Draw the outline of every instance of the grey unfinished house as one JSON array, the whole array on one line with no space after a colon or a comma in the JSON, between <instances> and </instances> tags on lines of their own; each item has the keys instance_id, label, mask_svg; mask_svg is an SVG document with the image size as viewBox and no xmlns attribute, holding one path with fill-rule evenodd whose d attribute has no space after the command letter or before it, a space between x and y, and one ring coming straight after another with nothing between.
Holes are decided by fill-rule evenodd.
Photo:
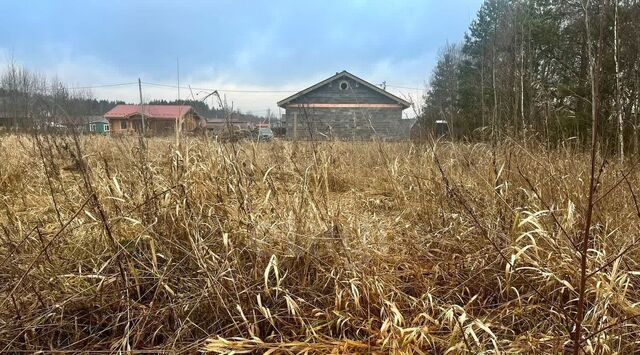
<instances>
[{"instance_id":1,"label":"grey unfinished house","mask_svg":"<svg viewBox=\"0 0 640 355\"><path fill-rule=\"evenodd\" d=\"M292 139L369 139L374 137L385 138L408 138L408 131L402 121L402 111L412 104L346 71L342 71L329 78L278 102L278 106L285 109L285 115L286 137Z\"/></svg>"}]
</instances>

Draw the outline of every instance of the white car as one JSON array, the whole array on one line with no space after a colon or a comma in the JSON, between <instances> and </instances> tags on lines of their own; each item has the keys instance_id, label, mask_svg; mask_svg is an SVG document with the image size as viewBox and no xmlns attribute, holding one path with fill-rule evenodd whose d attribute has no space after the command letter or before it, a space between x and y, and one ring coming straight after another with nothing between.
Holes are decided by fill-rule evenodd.
<instances>
[{"instance_id":1,"label":"white car","mask_svg":"<svg viewBox=\"0 0 640 355\"><path fill-rule=\"evenodd\" d=\"M262 128L258 128L258 141L269 141L273 139L274 138L274 134L272 130L270 128L266 127L260 127Z\"/></svg>"}]
</instances>

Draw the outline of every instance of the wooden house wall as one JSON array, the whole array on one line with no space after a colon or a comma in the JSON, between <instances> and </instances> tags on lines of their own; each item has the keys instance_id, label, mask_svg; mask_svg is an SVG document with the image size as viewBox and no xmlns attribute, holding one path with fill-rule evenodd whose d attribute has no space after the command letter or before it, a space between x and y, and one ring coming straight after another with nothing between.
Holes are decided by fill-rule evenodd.
<instances>
[{"instance_id":1,"label":"wooden house wall","mask_svg":"<svg viewBox=\"0 0 640 355\"><path fill-rule=\"evenodd\" d=\"M292 139L352 139L356 140L369 139L373 137L392 138L403 138L408 137L401 124L402 108L337 108L286 108L286 137Z\"/></svg>"},{"instance_id":2,"label":"wooden house wall","mask_svg":"<svg viewBox=\"0 0 640 355\"><path fill-rule=\"evenodd\" d=\"M403 108L398 102L374 90L347 77L340 77L291 101L286 104L286 137L293 139L368 139L373 137L394 138L401 138L408 137L408 131L401 122ZM343 90L340 86L342 82L348 82L348 88Z\"/></svg>"},{"instance_id":3,"label":"wooden house wall","mask_svg":"<svg viewBox=\"0 0 640 355\"><path fill-rule=\"evenodd\" d=\"M111 118L109 118L110 128L111 132L114 134L125 134L130 130L133 128L128 126L130 126L130 125L127 119ZM121 122L123 122L124 121L128 123L127 128L128 129L122 129L121 126Z\"/></svg>"},{"instance_id":4,"label":"wooden house wall","mask_svg":"<svg viewBox=\"0 0 640 355\"><path fill-rule=\"evenodd\" d=\"M128 118L109 118L112 134L133 134L142 130L140 115L135 115ZM176 124L174 119L145 118L145 128L150 135L161 135L174 134ZM199 119L194 114L188 114L184 116L181 128L182 132L190 132L196 130L199 126ZM122 130L121 126L121 122L127 122L127 128Z\"/></svg>"},{"instance_id":5,"label":"wooden house wall","mask_svg":"<svg viewBox=\"0 0 640 355\"><path fill-rule=\"evenodd\" d=\"M90 122L84 126L84 128L87 132L94 133L103 133L107 132L105 129L108 123L102 122ZM93 124L94 129L92 132L91 128Z\"/></svg>"}]
</instances>

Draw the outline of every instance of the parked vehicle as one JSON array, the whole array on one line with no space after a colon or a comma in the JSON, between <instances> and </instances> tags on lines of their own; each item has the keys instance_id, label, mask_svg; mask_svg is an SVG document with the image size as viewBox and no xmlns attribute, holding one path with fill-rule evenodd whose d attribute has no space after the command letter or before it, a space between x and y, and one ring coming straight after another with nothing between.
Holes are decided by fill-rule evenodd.
<instances>
[{"instance_id":1,"label":"parked vehicle","mask_svg":"<svg viewBox=\"0 0 640 355\"><path fill-rule=\"evenodd\" d=\"M257 137L258 141L270 141L274 138L274 134L271 128L265 127L261 127L257 129Z\"/></svg>"}]
</instances>

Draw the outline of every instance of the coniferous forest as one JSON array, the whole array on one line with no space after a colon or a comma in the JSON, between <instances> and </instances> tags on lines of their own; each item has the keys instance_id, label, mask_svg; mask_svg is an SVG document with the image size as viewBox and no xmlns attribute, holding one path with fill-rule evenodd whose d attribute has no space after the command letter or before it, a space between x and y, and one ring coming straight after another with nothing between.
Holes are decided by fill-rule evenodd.
<instances>
[{"instance_id":1,"label":"coniferous forest","mask_svg":"<svg viewBox=\"0 0 640 355\"><path fill-rule=\"evenodd\" d=\"M489 0L484 2L461 42L444 45L429 82L429 89L425 96L418 126L426 130L437 120L446 120L452 137L470 139L500 139L505 137L534 137L552 147L570 141L586 145L591 139L592 104L591 80L595 81L596 93L601 115L600 138L604 148L612 152L638 152L640 70L640 2L636 0L612 1L608 0L590 1L575 0L565 1L537 0Z\"/></svg>"}]
</instances>

